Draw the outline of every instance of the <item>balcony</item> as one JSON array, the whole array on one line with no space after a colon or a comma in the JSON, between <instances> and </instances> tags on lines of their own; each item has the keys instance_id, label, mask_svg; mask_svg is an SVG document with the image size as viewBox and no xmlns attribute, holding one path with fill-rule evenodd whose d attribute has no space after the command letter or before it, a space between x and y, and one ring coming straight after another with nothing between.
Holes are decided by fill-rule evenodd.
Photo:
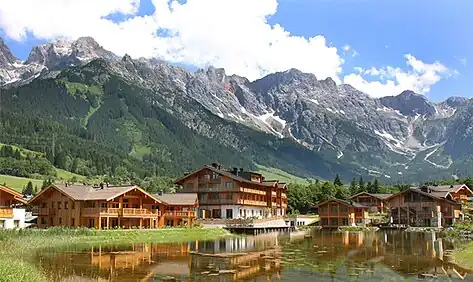
<instances>
[{"instance_id":1,"label":"balcony","mask_svg":"<svg viewBox=\"0 0 473 282\"><path fill-rule=\"evenodd\" d=\"M13 208L0 208L0 218L13 218Z\"/></svg>"},{"instance_id":2,"label":"balcony","mask_svg":"<svg viewBox=\"0 0 473 282\"><path fill-rule=\"evenodd\" d=\"M168 211L164 213L165 218L166 217L172 217L177 218L175 217L190 218L195 217L195 212L193 211Z\"/></svg>"},{"instance_id":3,"label":"balcony","mask_svg":"<svg viewBox=\"0 0 473 282\"><path fill-rule=\"evenodd\" d=\"M134 208L121 208L123 209L115 208L82 208L82 216L86 216L95 217L101 216L124 217L135 217L139 218L148 217L148 218L155 217L159 217L161 213L157 210L144 209Z\"/></svg>"},{"instance_id":4,"label":"balcony","mask_svg":"<svg viewBox=\"0 0 473 282\"><path fill-rule=\"evenodd\" d=\"M245 193L258 194L256 195L261 195L265 196L266 195L266 191L259 190L255 189L246 188L242 188L238 190Z\"/></svg>"},{"instance_id":5,"label":"balcony","mask_svg":"<svg viewBox=\"0 0 473 282\"><path fill-rule=\"evenodd\" d=\"M267 206L267 203L263 201L247 200L240 200L239 203L246 205L262 206L265 207Z\"/></svg>"},{"instance_id":6,"label":"balcony","mask_svg":"<svg viewBox=\"0 0 473 282\"><path fill-rule=\"evenodd\" d=\"M55 209L53 208L33 208L32 212L34 216L44 216L55 215Z\"/></svg>"},{"instance_id":7,"label":"balcony","mask_svg":"<svg viewBox=\"0 0 473 282\"><path fill-rule=\"evenodd\" d=\"M205 199L199 199L199 205L216 205L233 204L239 204L239 201L231 199L209 199L203 200Z\"/></svg>"}]
</instances>

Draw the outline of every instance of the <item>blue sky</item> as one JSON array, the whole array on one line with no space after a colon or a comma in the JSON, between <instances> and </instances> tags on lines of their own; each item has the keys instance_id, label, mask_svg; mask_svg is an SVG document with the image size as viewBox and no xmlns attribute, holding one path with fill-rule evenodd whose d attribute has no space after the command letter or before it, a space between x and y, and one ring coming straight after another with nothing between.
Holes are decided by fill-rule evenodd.
<instances>
[{"instance_id":1,"label":"blue sky","mask_svg":"<svg viewBox=\"0 0 473 282\"><path fill-rule=\"evenodd\" d=\"M268 23L273 26L278 24L293 35L309 38L318 35L323 35L327 41L328 46L337 47L339 56L344 60L339 75L342 81L344 76L354 72L355 67L366 69L374 68L398 67L407 71L405 54L411 54L418 60L430 64L437 61L450 70L459 73L441 79L430 87L430 92L425 93L429 98L438 101L454 95L472 97L473 54L473 32L471 28L473 24L473 1L403 0L358 0L279 0L276 14L268 16ZM14 54L22 59L26 59L32 46L49 41L51 38L38 39L30 33L21 41L8 37L4 38ZM153 14L156 10L151 0L141 1L138 13L125 15L121 13L114 13L105 17L115 22L122 22L133 17ZM344 53L342 47L348 44L358 54ZM199 64L197 59L178 62L187 65ZM367 81L384 80L378 77L365 77ZM228 60L221 60L221 67L227 68ZM242 7L242 11L248 11L248 7ZM1 36L6 36L5 32L0 31ZM233 13L227 10L219 13ZM213 30L206 30L207 34ZM289 65L285 63L281 67Z\"/></svg>"}]
</instances>

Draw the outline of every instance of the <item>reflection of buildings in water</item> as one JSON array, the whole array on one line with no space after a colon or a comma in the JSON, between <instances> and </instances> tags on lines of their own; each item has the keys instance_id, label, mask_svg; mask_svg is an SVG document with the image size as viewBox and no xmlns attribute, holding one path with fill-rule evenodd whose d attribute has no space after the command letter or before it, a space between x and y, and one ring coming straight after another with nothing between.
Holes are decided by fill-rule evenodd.
<instances>
[{"instance_id":1,"label":"reflection of buildings in water","mask_svg":"<svg viewBox=\"0 0 473 282\"><path fill-rule=\"evenodd\" d=\"M219 269L233 269L235 273L225 274L225 279L239 279L243 277L257 277L263 275L272 280L274 275L280 276L281 267L278 260L264 260L261 256L273 256L280 253L279 240L276 236L265 236L257 238L245 237L230 238L213 242L194 242L178 244L136 244L126 248L106 248L98 247L82 252L70 252L55 254L46 253L38 258L42 268L47 272L50 280L57 281L81 279L90 279L94 281L147 281L157 276L195 277L202 274L195 266L200 265L206 267L205 261L209 259L219 263ZM203 257L189 254L198 252L213 253L233 253L234 257L228 259Z\"/></svg>"},{"instance_id":2,"label":"reflection of buildings in water","mask_svg":"<svg viewBox=\"0 0 473 282\"><path fill-rule=\"evenodd\" d=\"M347 263L363 264L367 262L374 262L383 264L403 275L415 273L426 273L442 275L458 272L457 276L461 276L470 272L447 261L444 256L445 241L438 237L436 233L422 233L392 232L389 231L385 232L366 233L334 232L319 232L312 236L312 241L318 248L314 250L316 252L322 249L330 250L326 253L319 254L318 260L335 260L341 258L348 258Z\"/></svg>"}]
</instances>

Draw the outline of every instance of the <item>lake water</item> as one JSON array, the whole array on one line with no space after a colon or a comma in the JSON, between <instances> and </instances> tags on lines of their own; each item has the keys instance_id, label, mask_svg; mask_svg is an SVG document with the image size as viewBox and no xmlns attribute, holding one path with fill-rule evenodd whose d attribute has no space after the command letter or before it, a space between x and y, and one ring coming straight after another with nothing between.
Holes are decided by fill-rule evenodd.
<instances>
[{"instance_id":1,"label":"lake water","mask_svg":"<svg viewBox=\"0 0 473 282\"><path fill-rule=\"evenodd\" d=\"M220 281L415 281L420 279L440 281L473 281L473 272L449 261L452 244L433 233L411 233L396 231L383 231L368 233L360 233L313 231L310 239L300 232L288 234L276 233L247 237L232 238L209 242L193 242L178 244L137 244L124 247L102 247L98 246L84 250L43 250L35 257L38 264L51 280L57 281Z\"/></svg>"}]
</instances>

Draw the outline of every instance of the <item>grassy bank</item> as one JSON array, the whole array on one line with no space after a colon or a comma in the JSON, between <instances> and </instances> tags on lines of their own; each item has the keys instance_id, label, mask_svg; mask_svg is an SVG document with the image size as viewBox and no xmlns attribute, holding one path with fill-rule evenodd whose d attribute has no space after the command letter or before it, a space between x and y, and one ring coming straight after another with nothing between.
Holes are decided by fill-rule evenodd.
<instances>
[{"instance_id":1,"label":"grassy bank","mask_svg":"<svg viewBox=\"0 0 473 282\"><path fill-rule=\"evenodd\" d=\"M462 248L457 250L456 249L453 253L453 258L455 262L456 262L463 267L473 270L473 242L471 242L467 244Z\"/></svg>"},{"instance_id":2,"label":"grassy bank","mask_svg":"<svg viewBox=\"0 0 473 282\"><path fill-rule=\"evenodd\" d=\"M220 229L201 229L197 228L183 229L137 230L106 230L102 231L86 229L74 229L53 228L46 230L22 230L18 231L4 230L0 230L0 274L0 281L47 281L32 262L32 258L38 250L46 247L49 248L66 249L75 248L79 249L94 246L111 246L128 245L132 243L174 243L201 240L214 240L224 237L231 236L226 230Z\"/></svg>"}]
</instances>

